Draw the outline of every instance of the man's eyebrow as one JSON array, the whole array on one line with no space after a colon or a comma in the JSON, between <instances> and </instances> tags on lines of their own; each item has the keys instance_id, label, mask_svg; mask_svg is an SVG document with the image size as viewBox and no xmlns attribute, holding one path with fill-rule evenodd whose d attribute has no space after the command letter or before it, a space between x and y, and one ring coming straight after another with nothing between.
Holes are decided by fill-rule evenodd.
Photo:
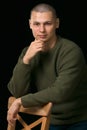
<instances>
[{"instance_id":1,"label":"man's eyebrow","mask_svg":"<svg viewBox=\"0 0 87 130\"><path fill-rule=\"evenodd\" d=\"M44 21L43 23L51 23L53 21ZM37 21L33 21L33 23L42 23L42 22Z\"/></svg>"}]
</instances>

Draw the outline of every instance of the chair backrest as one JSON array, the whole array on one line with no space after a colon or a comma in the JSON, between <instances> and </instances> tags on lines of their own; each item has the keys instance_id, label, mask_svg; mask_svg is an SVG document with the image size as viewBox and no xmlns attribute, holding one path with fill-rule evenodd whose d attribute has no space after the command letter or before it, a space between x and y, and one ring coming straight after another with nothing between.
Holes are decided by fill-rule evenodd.
<instances>
[{"instance_id":1,"label":"chair backrest","mask_svg":"<svg viewBox=\"0 0 87 130\"><path fill-rule=\"evenodd\" d=\"M24 108L22 105L17 116L17 120L20 122L23 127L24 128L20 130L31 130L40 124L40 130L48 130L49 128L50 120L50 116L52 105L52 104L50 101L49 103L43 106L39 107L34 107ZM23 113L36 116L38 116L40 117L33 122L28 124L27 124L25 120L24 121L23 117L21 117L20 113L19 115L20 112ZM8 110L9 108L16 98L14 97L9 97L8 102ZM14 126L10 126L8 123L7 130L16 130L16 124L17 126L16 120Z\"/></svg>"}]
</instances>

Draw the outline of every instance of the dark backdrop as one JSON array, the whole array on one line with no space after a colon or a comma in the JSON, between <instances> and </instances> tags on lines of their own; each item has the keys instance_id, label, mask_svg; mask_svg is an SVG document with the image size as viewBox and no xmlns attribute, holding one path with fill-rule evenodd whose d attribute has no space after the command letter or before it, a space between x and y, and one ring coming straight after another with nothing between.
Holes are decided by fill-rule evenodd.
<instances>
[{"instance_id":1,"label":"dark backdrop","mask_svg":"<svg viewBox=\"0 0 87 130\"><path fill-rule=\"evenodd\" d=\"M0 5L1 6L0 11L0 50L1 56L0 61L0 130L6 130L7 124L6 118L7 112L7 104L8 98L10 95L10 94L7 88L7 84L10 79L11 75L12 75L12 71L17 61L18 57L22 50L25 46L29 45L33 38L30 30L29 29L28 24L29 12L30 10L33 6L34 5L40 2L42 1L41 0L22 0L9 1L3 0L3 1ZM87 60L87 42L86 38L87 30L86 20L87 16L86 11L86 5L85 0L80 0L82 1L76 0L42 0L43 1L42 2L46 2L54 6L58 13L60 18L60 25L59 34L64 37L68 38L72 40L81 47L85 57Z\"/></svg>"}]
</instances>

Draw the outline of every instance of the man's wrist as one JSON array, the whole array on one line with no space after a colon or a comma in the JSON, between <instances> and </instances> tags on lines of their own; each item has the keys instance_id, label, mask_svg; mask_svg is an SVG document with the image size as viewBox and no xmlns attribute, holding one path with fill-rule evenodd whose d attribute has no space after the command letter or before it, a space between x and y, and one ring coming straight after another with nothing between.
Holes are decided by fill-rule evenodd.
<instances>
[{"instance_id":1,"label":"man's wrist","mask_svg":"<svg viewBox=\"0 0 87 130\"><path fill-rule=\"evenodd\" d=\"M19 105L21 106L22 104L21 98L17 98L16 100Z\"/></svg>"}]
</instances>

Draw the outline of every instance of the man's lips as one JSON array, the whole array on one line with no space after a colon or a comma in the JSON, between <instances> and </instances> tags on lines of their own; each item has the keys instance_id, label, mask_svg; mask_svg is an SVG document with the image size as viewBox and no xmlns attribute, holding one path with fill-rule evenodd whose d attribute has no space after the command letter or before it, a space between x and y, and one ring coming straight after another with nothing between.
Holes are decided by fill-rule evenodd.
<instances>
[{"instance_id":1,"label":"man's lips","mask_svg":"<svg viewBox=\"0 0 87 130\"><path fill-rule=\"evenodd\" d=\"M46 35L39 35L40 38L46 38Z\"/></svg>"}]
</instances>

